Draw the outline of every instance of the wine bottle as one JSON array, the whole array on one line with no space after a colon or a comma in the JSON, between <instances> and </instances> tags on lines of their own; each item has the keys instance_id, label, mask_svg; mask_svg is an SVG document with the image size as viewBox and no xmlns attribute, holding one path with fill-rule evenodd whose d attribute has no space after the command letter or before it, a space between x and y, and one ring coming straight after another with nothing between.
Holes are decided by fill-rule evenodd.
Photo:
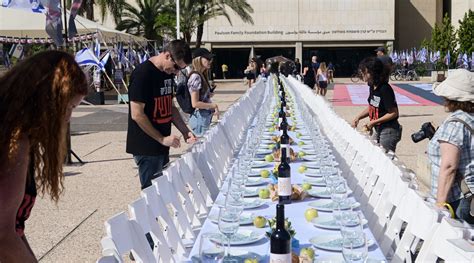
<instances>
[{"instance_id":1,"label":"wine bottle","mask_svg":"<svg viewBox=\"0 0 474 263\"><path fill-rule=\"evenodd\" d=\"M282 121L280 125L281 134L280 137L280 149L286 148L287 162L290 163L290 157L291 153L290 148L290 138L287 132L288 127L288 123L285 114L282 119Z\"/></svg>"},{"instance_id":2,"label":"wine bottle","mask_svg":"<svg viewBox=\"0 0 474 263\"><path fill-rule=\"evenodd\" d=\"M291 236L285 227L284 205L280 204L276 204L276 228L272 233L270 239L270 263L280 263L282 262L287 263L292 262L291 251Z\"/></svg>"},{"instance_id":3,"label":"wine bottle","mask_svg":"<svg viewBox=\"0 0 474 263\"><path fill-rule=\"evenodd\" d=\"M285 113L286 114L287 113L287 109L286 104L287 106L286 99L282 98L281 101L281 105L283 106L283 110Z\"/></svg>"},{"instance_id":4,"label":"wine bottle","mask_svg":"<svg viewBox=\"0 0 474 263\"><path fill-rule=\"evenodd\" d=\"M281 125L283 121L283 119L287 119L286 118L284 110L283 105L280 105L280 110L278 116L279 120L278 118L278 126L281 131Z\"/></svg>"},{"instance_id":5,"label":"wine bottle","mask_svg":"<svg viewBox=\"0 0 474 263\"><path fill-rule=\"evenodd\" d=\"M287 148L285 147L281 147L281 162L278 167L278 189L279 203L282 204L290 204L291 202L292 187L291 182L291 169L287 161Z\"/></svg>"}]
</instances>

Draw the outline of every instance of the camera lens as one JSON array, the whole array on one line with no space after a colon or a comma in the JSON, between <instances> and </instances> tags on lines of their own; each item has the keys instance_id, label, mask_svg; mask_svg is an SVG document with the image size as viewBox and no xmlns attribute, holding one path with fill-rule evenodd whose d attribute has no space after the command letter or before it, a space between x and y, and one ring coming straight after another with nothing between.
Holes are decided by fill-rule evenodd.
<instances>
[{"instance_id":1,"label":"camera lens","mask_svg":"<svg viewBox=\"0 0 474 263\"><path fill-rule=\"evenodd\" d=\"M426 136L423 130L416 132L411 135L412 141L415 143L417 143L421 141L426 138Z\"/></svg>"}]
</instances>

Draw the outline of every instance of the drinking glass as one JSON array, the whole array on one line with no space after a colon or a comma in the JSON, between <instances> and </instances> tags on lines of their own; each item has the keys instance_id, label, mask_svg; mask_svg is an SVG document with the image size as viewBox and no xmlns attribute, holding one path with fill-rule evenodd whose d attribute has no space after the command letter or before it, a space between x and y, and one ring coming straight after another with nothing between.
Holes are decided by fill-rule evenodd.
<instances>
[{"instance_id":1,"label":"drinking glass","mask_svg":"<svg viewBox=\"0 0 474 263\"><path fill-rule=\"evenodd\" d=\"M342 248L342 252L345 262L355 262L353 263L365 262L367 259L368 253L367 238L363 232L359 232L356 239L348 237L343 237Z\"/></svg>"},{"instance_id":2,"label":"drinking glass","mask_svg":"<svg viewBox=\"0 0 474 263\"><path fill-rule=\"evenodd\" d=\"M221 262L224 256L225 252L223 245L218 242L214 242L215 239L222 240L221 234L217 233L204 233L200 235L199 246L199 257L202 263L208 263Z\"/></svg>"},{"instance_id":3,"label":"drinking glass","mask_svg":"<svg viewBox=\"0 0 474 263\"><path fill-rule=\"evenodd\" d=\"M236 234L238 230L239 226L239 222L241 213L241 210L230 206L226 206L219 209L218 226L220 232L227 237L227 248L226 257L230 259L230 244L232 236ZM225 257L224 260L225 262Z\"/></svg>"},{"instance_id":4,"label":"drinking glass","mask_svg":"<svg viewBox=\"0 0 474 263\"><path fill-rule=\"evenodd\" d=\"M355 242L361 242L356 240L360 237L360 233L363 233L363 227L361 223L361 219L360 215L357 211L353 211L349 210L347 211L343 211L342 210L340 219L341 225L341 234L343 238L351 238L355 240Z\"/></svg>"}]
</instances>

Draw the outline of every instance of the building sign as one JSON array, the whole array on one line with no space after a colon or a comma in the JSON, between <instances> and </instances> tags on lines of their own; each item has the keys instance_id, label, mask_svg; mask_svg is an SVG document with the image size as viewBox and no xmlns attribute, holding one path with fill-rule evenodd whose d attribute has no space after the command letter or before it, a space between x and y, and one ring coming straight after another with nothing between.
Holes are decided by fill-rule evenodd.
<instances>
[{"instance_id":1,"label":"building sign","mask_svg":"<svg viewBox=\"0 0 474 263\"><path fill-rule=\"evenodd\" d=\"M270 41L340 41L363 40L394 40L395 6L394 0L354 0L350 1L344 0L248 0L254 9L253 17L254 25L243 23L235 14L231 15L232 26L223 16L206 22L203 42L232 42L253 41L257 42Z\"/></svg>"}]
</instances>

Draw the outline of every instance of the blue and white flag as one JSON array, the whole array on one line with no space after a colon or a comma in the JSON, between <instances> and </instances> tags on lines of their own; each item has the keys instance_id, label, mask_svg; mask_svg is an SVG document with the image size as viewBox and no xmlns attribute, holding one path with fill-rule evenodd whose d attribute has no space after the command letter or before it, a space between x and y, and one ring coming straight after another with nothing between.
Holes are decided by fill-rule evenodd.
<instances>
[{"instance_id":1,"label":"blue and white flag","mask_svg":"<svg viewBox=\"0 0 474 263\"><path fill-rule=\"evenodd\" d=\"M49 0L2 0L2 2L1 6L7 8L21 9L28 10L33 12L42 13L46 13L46 7Z\"/></svg>"},{"instance_id":2,"label":"blue and white flag","mask_svg":"<svg viewBox=\"0 0 474 263\"><path fill-rule=\"evenodd\" d=\"M468 58L466 53L464 53L462 57L462 65L466 68L470 67L469 66L469 63Z\"/></svg>"},{"instance_id":3,"label":"blue and white flag","mask_svg":"<svg viewBox=\"0 0 474 263\"><path fill-rule=\"evenodd\" d=\"M100 48L101 50L100 42L97 36L95 39L94 49L94 53L97 58L101 57L100 56Z\"/></svg>"},{"instance_id":4,"label":"blue and white flag","mask_svg":"<svg viewBox=\"0 0 474 263\"><path fill-rule=\"evenodd\" d=\"M98 66L100 62L99 61L97 57L91 52L89 48L83 48L83 49L77 52L75 58L76 62L81 66L91 65L94 66Z\"/></svg>"},{"instance_id":5,"label":"blue and white flag","mask_svg":"<svg viewBox=\"0 0 474 263\"><path fill-rule=\"evenodd\" d=\"M445 57L445 63L448 67L449 66L451 57L450 56L450 52L449 49Z\"/></svg>"},{"instance_id":6,"label":"blue and white flag","mask_svg":"<svg viewBox=\"0 0 474 263\"><path fill-rule=\"evenodd\" d=\"M101 70L104 71L105 71L105 66L107 63L110 57L110 52L106 52L108 53L100 60L99 65L98 65Z\"/></svg>"}]
</instances>

